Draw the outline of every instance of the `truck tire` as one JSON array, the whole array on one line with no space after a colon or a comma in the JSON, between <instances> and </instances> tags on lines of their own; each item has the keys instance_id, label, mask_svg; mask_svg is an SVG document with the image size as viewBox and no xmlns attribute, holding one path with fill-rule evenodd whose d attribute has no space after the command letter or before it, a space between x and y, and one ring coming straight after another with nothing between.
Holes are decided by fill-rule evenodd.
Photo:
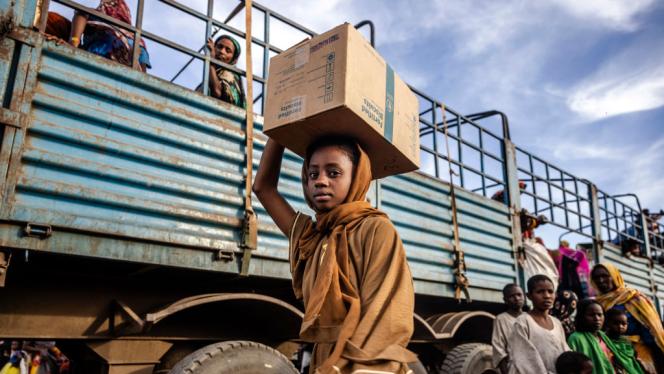
<instances>
[{"instance_id":1,"label":"truck tire","mask_svg":"<svg viewBox=\"0 0 664 374\"><path fill-rule=\"evenodd\" d=\"M227 341L206 346L190 354L172 368L169 374L243 374L266 373L285 374L290 373L297 374L298 372L290 361L279 352L267 346L255 342L245 341Z\"/></svg>"},{"instance_id":2,"label":"truck tire","mask_svg":"<svg viewBox=\"0 0 664 374\"><path fill-rule=\"evenodd\" d=\"M476 374L481 373L485 370L492 368L492 346L480 343L469 343L457 346L449 352L446 356L440 373L451 374Z\"/></svg>"}]
</instances>

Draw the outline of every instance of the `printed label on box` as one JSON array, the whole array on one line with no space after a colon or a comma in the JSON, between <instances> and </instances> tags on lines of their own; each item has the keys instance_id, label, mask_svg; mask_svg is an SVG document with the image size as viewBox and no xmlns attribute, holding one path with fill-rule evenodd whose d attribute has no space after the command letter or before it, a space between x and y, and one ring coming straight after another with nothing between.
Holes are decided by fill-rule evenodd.
<instances>
[{"instance_id":1,"label":"printed label on box","mask_svg":"<svg viewBox=\"0 0 664 374\"><path fill-rule=\"evenodd\" d=\"M334 98L334 78L335 62L336 56L334 52L332 52L327 55L326 59L325 70L325 78L324 89L323 102L326 103L331 102Z\"/></svg>"},{"instance_id":2,"label":"printed label on box","mask_svg":"<svg viewBox=\"0 0 664 374\"><path fill-rule=\"evenodd\" d=\"M371 100L365 97L363 100L361 110L370 120L378 125L378 127L382 129L384 124L384 110L377 105Z\"/></svg>"},{"instance_id":3,"label":"printed label on box","mask_svg":"<svg viewBox=\"0 0 664 374\"><path fill-rule=\"evenodd\" d=\"M310 52L309 54L309 49L306 45L304 46L299 47L295 50L294 57L294 69L297 69L304 65L308 63Z\"/></svg>"},{"instance_id":4,"label":"printed label on box","mask_svg":"<svg viewBox=\"0 0 664 374\"><path fill-rule=\"evenodd\" d=\"M281 105L278 115L278 120L285 119L296 120L300 119L304 117L306 100L306 96L296 96L285 102Z\"/></svg>"}]
</instances>

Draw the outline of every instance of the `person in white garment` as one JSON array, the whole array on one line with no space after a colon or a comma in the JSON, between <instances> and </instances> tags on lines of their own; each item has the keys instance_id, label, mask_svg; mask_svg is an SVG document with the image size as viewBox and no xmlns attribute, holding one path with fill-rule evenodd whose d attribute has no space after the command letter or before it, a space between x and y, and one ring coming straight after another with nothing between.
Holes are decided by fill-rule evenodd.
<instances>
[{"instance_id":1,"label":"person in white garment","mask_svg":"<svg viewBox=\"0 0 664 374\"><path fill-rule=\"evenodd\" d=\"M507 311L497 315L493 325L492 340L492 348L493 352L492 359L493 366L502 374L507 374L509 361L508 350L508 340L518 317L522 314L524 303L524 294L522 289L516 284L508 284L503 289L503 299L507 307Z\"/></svg>"},{"instance_id":2,"label":"person in white garment","mask_svg":"<svg viewBox=\"0 0 664 374\"><path fill-rule=\"evenodd\" d=\"M527 285L527 296L533 306L532 310L517 317L515 326L508 340L509 374L556 374L555 364L557 359L562 353L571 350L568 346L563 328L559 320L550 316L548 311L553 307L555 295L555 288L551 279L544 275L540 274L529 278Z\"/></svg>"}]
</instances>

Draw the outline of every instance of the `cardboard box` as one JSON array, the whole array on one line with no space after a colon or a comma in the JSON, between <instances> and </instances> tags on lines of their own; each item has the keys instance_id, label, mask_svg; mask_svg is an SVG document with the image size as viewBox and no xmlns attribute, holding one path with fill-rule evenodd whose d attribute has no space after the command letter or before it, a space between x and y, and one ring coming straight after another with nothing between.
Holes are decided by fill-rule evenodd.
<instances>
[{"instance_id":1,"label":"cardboard box","mask_svg":"<svg viewBox=\"0 0 664 374\"><path fill-rule=\"evenodd\" d=\"M327 32L298 44L270 60L264 120L264 133L303 157L307 147L313 140L325 135L346 135L357 139L371 158L373 177L378 178L419 169L419 109L418 100L408 87L393 71L360 33L351 24L343 24Z\"/></svg>"}]
</instances>

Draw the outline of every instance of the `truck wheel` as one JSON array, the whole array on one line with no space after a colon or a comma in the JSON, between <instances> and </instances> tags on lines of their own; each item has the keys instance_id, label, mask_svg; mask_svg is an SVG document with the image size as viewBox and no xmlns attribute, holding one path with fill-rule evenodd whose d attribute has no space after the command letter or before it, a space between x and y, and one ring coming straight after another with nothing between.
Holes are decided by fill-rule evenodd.
<instances>
[{"instance_id":1,"label":"truck wheel","mask_svg":"<svg viewBox=\"0 0 664 374\"><path fill-rule=\"evenodd\" d=\"M278 374L285 373L297 374L298 372L290 361L279 352L267 346L258 343L247 341L227 341L206 346L190 354L172 368L169 374L239 374L272 373Z\"/></svg>"},{"instance_id":2,"label":"truck wheel","mask_svg":"<svg viewBox=\"0 0 664 374\"><path fill-rule=\"evenodd\" d=\"M485 370L492 368L492 346L480 343L469 343L460 345L451 350L446 356L442 368L441 373L452 374L474 374L481 373Z\"/></svg>"}]
</instances>

